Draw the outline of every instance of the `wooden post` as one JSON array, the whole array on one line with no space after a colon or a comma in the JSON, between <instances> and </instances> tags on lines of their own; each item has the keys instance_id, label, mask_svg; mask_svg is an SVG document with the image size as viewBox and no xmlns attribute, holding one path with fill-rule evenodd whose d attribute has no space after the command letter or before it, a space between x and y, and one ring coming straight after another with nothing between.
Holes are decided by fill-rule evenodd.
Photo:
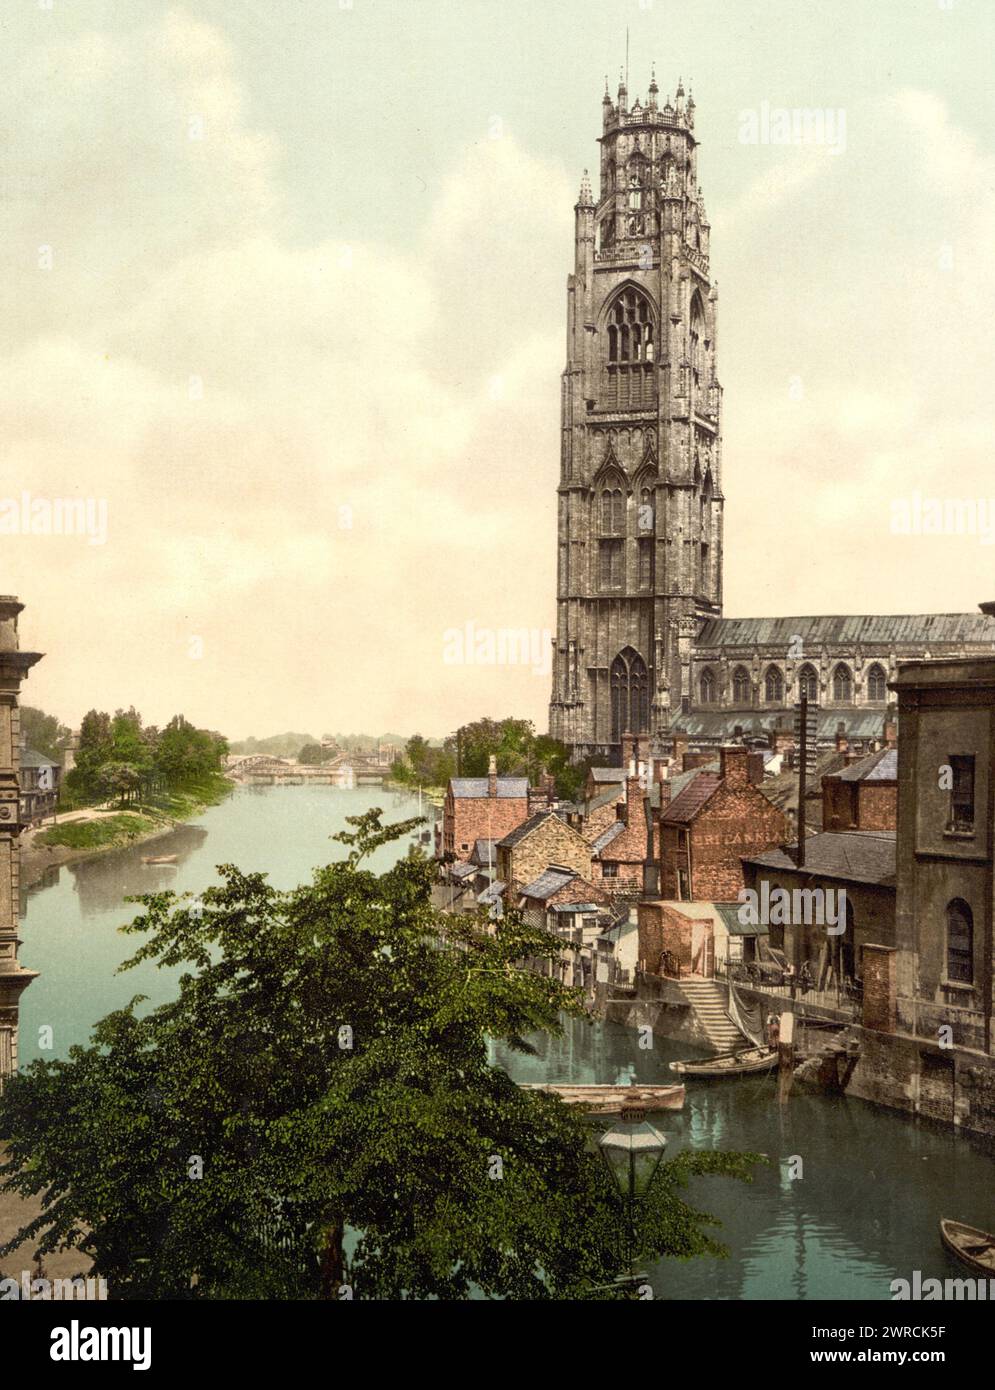
<instances>
[{"instance_id":1,"label":"wooden post","mask_svg":"<svg viewBox=\"0 0 995 1390\"><path fill-rule=\"evenodd\" d=\"M785 1105L789 1097L793 1076L794 1046L794 1014L790 1011L786 1011L780 1015L780 1023L778 1045L778 1100L781 1105Z\"/></svg>"}]
</instances>

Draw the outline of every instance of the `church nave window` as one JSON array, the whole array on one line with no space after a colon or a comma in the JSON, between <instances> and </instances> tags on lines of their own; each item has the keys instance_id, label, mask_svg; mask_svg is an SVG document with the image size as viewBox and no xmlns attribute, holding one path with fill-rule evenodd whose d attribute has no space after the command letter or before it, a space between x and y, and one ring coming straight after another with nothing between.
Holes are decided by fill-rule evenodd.
<instances>
[{"instance_id":1,"label":"church nave window","mask_svg":"<svg viewBox=\"0 0 995 1390\"><path fill-rule=\"evenodd\" d=\"M765 698L767 703L778 704L783 703L784 693L784 682L781 672L777 667L772 666L767 669L765 676Z\"/></svg>"},{"instance_id":2,"label":"church nave window","mask_svg":"<svg viewBox=\"0 0 995 1390\"><path fill-rule=\"evenodd\" d=\"M716 700L716 680L715 675L711 668L705 668L702 672L699 679L699 686L700 704L713 704Z\"/></svg>"},{"instance_id":3,"label":"church nave window","mask_svg":"<svg viewBox=\"0 0 995 1390\"><path fill-rule=\"evenodd\" d=\"M867 676L867 696L868 700L877 702L887 700L887 678L884 670L879 664L875 664L870 667Z\"/></svg>"},{"instance_id":4,"label":"church nave window","mask_svg":"<svg viewBox=\"0 0 995 1390\"><path fill-rule=\"evenodd\" d=\"M733 673L733 698L735 703L740 704L749 703L751 698L751 684L749 672L742 666L737 666Z\"/></svg>"},{"instance_id":5,"label":"church nave window","mask_svg":"<svg viewBox=\"0 0 995 1390\"><path fill-rule=\"evenodd\" d=\"M836 667L833 674L833 701L851 703L853 698L853 680L851 670L843 663L839 663Z\"/></svg>"},{"instance_id":6,"label":"church nave window","mask_svg":"<svg viewBox=\"0 0 995 1390\"><path fill-rule=\"evenodd\" d=\"M806 663L800 670L798 674L798 687L799 699L806 697L809 703L817 703L819 699L819 678L814 668Z\"/></svg>"}]
</instances>

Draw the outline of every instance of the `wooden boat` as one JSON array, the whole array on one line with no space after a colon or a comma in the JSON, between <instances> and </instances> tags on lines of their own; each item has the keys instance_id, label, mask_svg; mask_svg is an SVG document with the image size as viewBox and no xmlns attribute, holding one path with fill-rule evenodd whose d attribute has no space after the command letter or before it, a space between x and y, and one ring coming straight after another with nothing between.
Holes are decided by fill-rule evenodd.
<instances>
[{"instance_id":1,"label":"wooden boat","mask_svg":"<svg viewBox=\"0 0 995 1390\"><path fill-rule=\"evenodd\" d=\"M703 1078L718 1078L765 1072L777 1064L778 1050L764 1047L754 1047L698 1060L670 1062L670 1070L682 1075Z\"/></svg>"},{"instance_id":2,"label":"wooden boat","mask_svg":"<svg viewBox=\"0 0 995 1390\"><path fill-rule=\"evenodd\" d=\"M634 1103L644 1104L649 1111L682 1110L685 1099L685 1087L681 1084L655 1085L619 1085L523 1083L522 1089L539 1090L559 1096L566 1104L579 1106L589 1113L610 1115L619 1113L624 1105Z\"/></svg>"},{"instance_id":3,"label":"wooden boat","mask_svg":"<svg viewBox=\"0 0 995 1390\"><path fill-rule=\"evenodd\" d=\"M171 855L151 856L143 857L142 862L147 865L164 865L175 864L178 859L178 854Z\"/></svg>"},{"instance_id":4,"label":"wooden boat","mask_svg":"<svg viewBox=\"0 0 995 1390\"><path fill-rule=\"evenodd\" d=\"M991 1277L995 1272L995 1236L972 1226L943 1218L940 1222L941 1240L946 1248L961 1261L985 1277Z\"/></svg>"}]
</instances>

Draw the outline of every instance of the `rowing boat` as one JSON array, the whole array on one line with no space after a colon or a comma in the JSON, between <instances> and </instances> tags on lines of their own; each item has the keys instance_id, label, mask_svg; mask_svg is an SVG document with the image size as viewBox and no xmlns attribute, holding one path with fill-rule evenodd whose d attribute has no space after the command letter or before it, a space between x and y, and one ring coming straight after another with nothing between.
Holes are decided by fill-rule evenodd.
<instances>
[{"instance_id":1,"label":"rowing boat","mask_svg":"<svg viewBox=\"0 0 995 1390\"><path fill-rule=\"evenodd\" d=\"M776 1049L756 1047L718 1055L708 1059L670 1062L670 1070L682 1075L703 1078L717 1078L764 1072L776 1065L778 1056Z\"/></svg>"},{"instance_id":2,"label":"rowing boat","mask_svg":"<svg viewBox=\"0 0 995 1390\"><path fill-rule=\"evenodd\" d=\"M680 1084L656 1085L618 1085L523 1083L522 1088L558 1095L567 1104L581 1107L589 1113L606 1114L618 1114L624 1106L635 1103L643 1105L650 1111L679 1110L683 1108L686 1088Z\"/></svg>"},{"instance_id":3,"label":"rowing boat","mask_svg":"<svg viewBox=\"0 0 995 1390\"><path fill-rule=\"evenodd\" d=\"M175 864L178 859L178 853L173 855L151 856L143 857L142 862L147 865L164 865Z\"/></svg>"},{"instance_id":4,"label":"rowing boat","mask_svg":"<svg viewBox=\"0 0 995 1390\"><path fill-rule=\"evenodd\" d=\"M983 1231L968 1225L944 1218L940 1223L941 1240L946 1248L961 1261L987 1277L995 1273L995 1235Z\"/></svg>"}]
</instances>

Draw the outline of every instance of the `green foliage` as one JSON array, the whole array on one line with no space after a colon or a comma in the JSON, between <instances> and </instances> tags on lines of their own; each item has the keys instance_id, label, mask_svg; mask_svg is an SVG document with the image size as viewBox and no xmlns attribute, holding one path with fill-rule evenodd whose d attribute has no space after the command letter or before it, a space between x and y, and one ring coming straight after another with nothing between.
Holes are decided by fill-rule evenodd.
<instances>
[{"instance_id":1,"label":"green foliage","mask_svg":"<svg viewBox=\"0 0 995 1390\"><path fill-rule=\"evenodd\" d=\"M429 743L423 736L416 734L406 742L404 760L399 760L392 769L393 779L413 786L434 787L445 787L449 780L456 772L455 758L449 749Z\"/></svg>"},{"instance_id":2,"label":"green foliage","mask_svg":"<svg viewBox=\"0 0 995 1390\"><path fill-rule=\"evenodd\" d=\"M318 742L313 735L290 732L261 739L251 737L231 743L230 751L235 754L260 754L285 758L296 758L303 747Z\"/></svg>"},{"instance_id":3,"label":"green foliage","mask_svg":"<svg viewBox=\"0 0 995 1390\"><path fill-rule=\"evenodd\" d=\"M310 765L320 765L332 760L337 756L337 750L333 748L325 748L319 743L310 743L301 748L297 756L300 763Z\"/></svg>"},{"instance_id":4,"label":"green foliage","mask_svg":"<svg viewBox=\"0 0 995 1390\"><path fill-rule=\"evenodd\" d=\"M71 736L71 730L60 722L57 718L31 706L21 705L20 710L20 724L22 737L28 747L59 763L63 761L65 745Z\"/></svg>"},{"instance_id":5,"label":"green foliage","mask_svg":"<svg viewBox=\"0 0 995 1390\"><path fill-rule=\"evenodd\" d=\"M560 1013L580 1013L580 997L556 981L515 968L524 957L556 957L562 943L509 913L490 935L478 917L441 916L431 905L432 866L420 855L405 857L379 876L365 865L370 853L408 833L418 821L385 827L373 809L340 836L348 854L290 893L275 890L263 875L221 865L219 882L193 900L166 892L141 897L142 912L127 929L144 937L129 965L146 960L183 970L175 1000L140 1016L140 999L100 1021L89 1046L72 1048L68 1060L36 1062L8 1085L0 1101L0 1132L9 1142L1 1189L44 1198L44 1211L0 1251L1 1257L29 1239L44 1253L72 1247L88 1254L116 1298L333 1297L344 1282L361 1298L465 1298L470 1295L536 1299L605 1296L622 1264L623 1224L614 1190L585 1123L556 1098L520 1088L488 1060L488 1037L528 1051L527 1034L560 1031ZM640 1238L649 1254L716 1252L706 1216L687 1204L679 1190L694 1170L747 1174L748 1156L693 1155L666 1166L646 1212Z\"/></svg>"}]
</instances>

